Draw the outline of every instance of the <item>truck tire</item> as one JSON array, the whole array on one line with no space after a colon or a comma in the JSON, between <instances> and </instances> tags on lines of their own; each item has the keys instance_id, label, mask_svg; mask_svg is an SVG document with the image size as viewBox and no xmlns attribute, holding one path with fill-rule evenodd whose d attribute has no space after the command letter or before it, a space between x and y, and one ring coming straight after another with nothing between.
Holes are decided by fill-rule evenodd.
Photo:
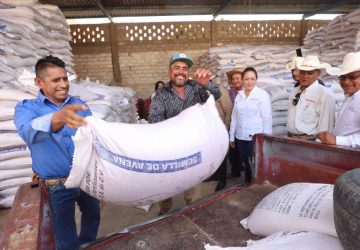
<instances>
[{"instance_id":1,"label":"truck tire","mask_svg":"<svg viewBox=\"0 0 360 250\"><path fill-rule=\"evenodd\" d=\"M337 180L334 189L333 200L334 198L334 216L335 226L339 239L345 250L356 249L360 249L360 168L356 168L341 175Z\"/></svg>"}]
</instances>

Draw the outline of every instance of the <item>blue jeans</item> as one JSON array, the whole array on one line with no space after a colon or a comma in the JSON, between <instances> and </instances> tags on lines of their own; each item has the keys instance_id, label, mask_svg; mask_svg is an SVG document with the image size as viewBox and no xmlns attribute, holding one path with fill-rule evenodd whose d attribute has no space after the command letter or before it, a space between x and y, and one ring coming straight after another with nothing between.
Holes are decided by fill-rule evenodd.
<instances>
[{"instance_id":1,"label":"blue jeans","mask_svg":"<svg viewBox=\"0 0 360 250\"><path fill-rule=\"evenodd\" d=\"M52 213L52 221L54 229L56 245L56 249L61 250L69 250L78 249L80 245L92 241L96 239L100 221L100 206L99 201L78 188L71 188L67 189L64 185L58 184L60 185L47 186L49 194ZM81 221L80 234L78 237L75 218L75 202L77 202L81 212Z\"/></svg>"},{"instance_id":2,"label":"blue jeans","mask_svg":"<svg viewBox=\"0 0 360 250\"><path fill-rule=\"evenodd\" d=\"M252 168L251 170L250 160L254 153L254 143L253 141L239 140L235 138L236 146L237 150L240 157L240 161L241 161L244 167L245 173L245 181L246 183L250 183L253 177Z\"/></svg>"}]
</instances>

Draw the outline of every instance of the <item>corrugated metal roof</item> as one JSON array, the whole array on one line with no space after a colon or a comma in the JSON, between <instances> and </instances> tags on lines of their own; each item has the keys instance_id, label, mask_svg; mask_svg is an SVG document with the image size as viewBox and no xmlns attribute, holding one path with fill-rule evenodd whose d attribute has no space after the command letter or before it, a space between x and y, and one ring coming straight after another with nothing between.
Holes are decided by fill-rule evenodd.
<instances>
[{"instance_id":1,"label":"corrugated metal roof","mask_svg":"<svg viewBox=\"0 0 360 250\"><path fill-rule=\"evenodd\" d=\"M360 8L360 0L354 0L343 1L333 0L298 0L294 1L290 0L273 0L269 1L265 0L204 0L39 0L39 2L46 4L53 4L58 5L63 12L66 18L76 18L116 16L145 16L168 15L198 15L207 14L212 15L220 11L220 14L244 14L248 13L257 14L264 14L287 13L291 14L302 13L308 14L316 12L321 13L341 13L345 14L350 12L355 9Z\"/></svg>"}]
</instances>

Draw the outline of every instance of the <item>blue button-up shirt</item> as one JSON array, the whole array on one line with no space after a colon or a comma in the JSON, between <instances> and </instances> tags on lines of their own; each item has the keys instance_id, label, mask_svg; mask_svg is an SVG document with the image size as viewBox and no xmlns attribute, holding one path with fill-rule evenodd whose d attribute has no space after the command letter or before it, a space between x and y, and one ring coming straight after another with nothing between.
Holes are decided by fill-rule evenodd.
<instances>
[{"instance_id":1,"label":"blue button-up shirt","mask_svg":"<svg viewBox=\"0 0 360 250\"><path fill-rule=\"evenodd\" d=\"M31 152L32 160L32 167L34 172L38 174L40 178L53 178L68 177L72 163L72 159L74 151L74 145L71 136L75 135L77 129L72 129L66 126L66 125L56 132L51 132L51 122L53 113L58 111L68 104L77 104L86 105L83 101L69 96L60 107L58 106L40 92L39 93L37 99L25 100L18 103L15 109L14 119L16 127L20 136L27 144ZM91 111L89 109L84 111L78 111L77 114L84 117L91 115Z\"/></svg>"}]
</instances>

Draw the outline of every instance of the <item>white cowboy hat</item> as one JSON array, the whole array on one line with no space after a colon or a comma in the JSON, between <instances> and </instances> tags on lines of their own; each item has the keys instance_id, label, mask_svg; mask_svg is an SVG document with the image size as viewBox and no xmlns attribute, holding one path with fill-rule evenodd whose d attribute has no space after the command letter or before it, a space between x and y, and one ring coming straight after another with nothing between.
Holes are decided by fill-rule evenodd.
<instances>
[{"instance_id":1,"label":"white cowboy hat","mask_svg":"<svg viewBox=\"0 0 360 250\"><path fill-rule=\"evenodd\" d=\"M286 69L291 70L292 70L296 69L296 65L297 65L301 64L304 59L303 57L293 57L291 62L290 62L285 65Z\"/></svg>"},{"instance_id":2,"label":"white cowboy hat","mask_svg":"<svg viewBox=\"0 0 360 250\"><path fill-rule=\"evenodd\" d=\"M303 71L310 71L318 69L318 70L325 69L332 66L329 65L331 64L325 63L320 63L318 56L314 55L309 55L302 60L297 62L296 68Z\"/></svg>"},{"instance_id":3,"label":"white cowboy hat","mask_svg":"<svg viewBox=\"0 0 360 250\"><path fill-rule=\"evenodd\" d=\"M343 62L339 67L335 67L327 68L326 70L330 75L334 75L338 76L345 75L352 72L360 70L360 52L352 52L345 55Z\"/></svg>"}]
</instances>

